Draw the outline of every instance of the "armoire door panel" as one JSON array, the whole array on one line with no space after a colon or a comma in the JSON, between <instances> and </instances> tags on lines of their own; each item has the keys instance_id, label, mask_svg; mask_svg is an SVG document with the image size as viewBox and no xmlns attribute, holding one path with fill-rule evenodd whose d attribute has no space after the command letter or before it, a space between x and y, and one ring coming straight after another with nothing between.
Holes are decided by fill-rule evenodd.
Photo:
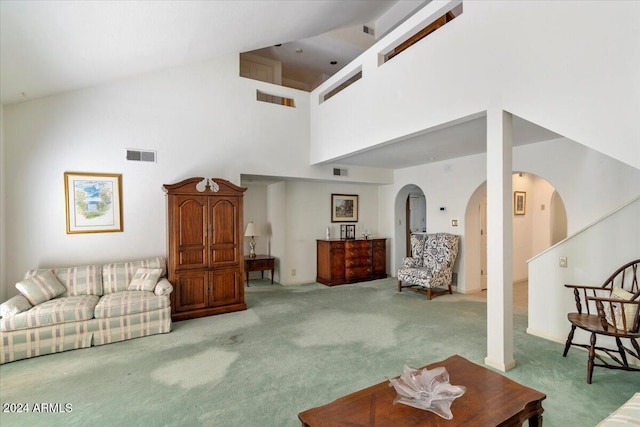
<instances>
[{"instance_id":1,"label":"armoire door panel","mask_svg":"<svg viewBox=\"0 0 640 427\"><path fill-rule=\"evenodd\" d=\"M208 306L209 290L209 281L208 270L202 272L184 273L176 276L176 306L175 308L177 312L204 308Z\"/></svg>"},{"instance_id":2,"label":"armoire door panel","mask_svg":"<svg viewBox=\"0 0 640 427\"><path fill-rule=\"evenodd\" d=\"M235 269L228 270L215 271L210 273L210 283L209 302L210 306L214 306L223 305L240 301L239 300L239 286L243 285L242 280Z\"/></svg>"},{"instance_id":3,"label":"armoire door panel","mask_svg":"<svg viewBox=\"0 0 640 427\"><path fill-rule=\"evenodd\" d=\"M213 245L224 244L236 244L236 224L237 210L233 200L223 199L224 200L212 201L210 209L211 214L212 234L211 242Z\"/></svg>"},{"instance_id":4,"label":"armoire door panel","mask_svg":"<svg viewBox=\"0 0 640 427\"><path fill-rule=\"evenodd\" d=\"M205 197L183 196L177 196L177 217L176 222L178 226L177 233L177 250L176 257L179 261L179 268L201 268L207 266L207 254L206 250L207 238L207 200Z\"/></svg>"},{"instance_id":5,"label":"armoire door panel","mask_svg":"<svg viewBox=\"0 0 640 427\"><path fill-rule=\"evenodd\" d=\"M236 256L237 252L235 245L230 247L227 245L217 245L211 248L211 254L212 266L217 265L224 264L229 265L238 264L238 260Z\"/></svg>"},{"instance_id":6,"label":"armoire door panel","mask_svg":"<svg viewBox=\"0 0 640 427\"><path fill-rule=\"evenodd\" d=\"M178 267L181 268L201 268L206 266L206 255L201 246L197 246L192 248L186 247L180 247Z\"/></svg>"}]
</instances>

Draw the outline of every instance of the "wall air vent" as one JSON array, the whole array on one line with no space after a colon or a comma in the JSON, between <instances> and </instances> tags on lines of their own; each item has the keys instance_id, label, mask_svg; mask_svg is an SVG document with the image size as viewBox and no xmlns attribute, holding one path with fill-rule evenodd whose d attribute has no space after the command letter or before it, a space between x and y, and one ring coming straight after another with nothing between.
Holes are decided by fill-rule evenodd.
<instances>
[{"instance_id":1,"label":"wall air vent","mask_svg":"<svg viewBox=\"0 0 640 427\"><path fill-rule=\"evenodd\" d=\"M333 175L336 176L348 176L348 170L346 169L337 168L333 168Z\"/></svg>"},{"instance_id":2,"label":"wall air vent","mask_svg":"<svg viewBox=\"0 0 640 427\"><path fill-rule=\"evenodd\" d=\"M126 149L126 160L130 161L147 162L156 162L156 151L145 150L133 149Z\"/></svg>"},{"instance_id":3,"label":"wall air vent","mask_svg":"<svg viewBox=\"0 0 640 427\"><path fill-rule=\"evenodd\" d=\"M364 25L363 28L363 32L370 35L375 36L374 32L374 28L370 27L366 25Z\"/></svg>"}]
</instances>

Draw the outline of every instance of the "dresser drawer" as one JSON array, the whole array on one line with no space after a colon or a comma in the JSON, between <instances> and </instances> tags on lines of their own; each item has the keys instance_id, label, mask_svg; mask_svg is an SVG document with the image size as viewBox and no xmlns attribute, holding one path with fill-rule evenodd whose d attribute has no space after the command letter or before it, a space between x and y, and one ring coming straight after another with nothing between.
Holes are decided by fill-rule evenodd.
<instances>
[{"instance_id":1,"label":"dresser drawer","mask_svg":"<svg viewBox=\"0 0 640 427\"><path fill-rule=\"evenodd\" d=\"M372 252L371 248L347 248L346 251L346 255L345 253L346 258L354 258L369 257L369 258L372 256Z\"/></svg>"},{"instance_id":2,"label":"dresser drawer","mask_svg":"<svg viewBox=\"0 0 640 427\"><path fill-rule=\"evenodd\" d=\"M346 250L353 249L367 249L371 247L371 241L365 240L346 240L345 246L346 245Z\"/></svg>"},{"instance_id":3,"label":"dresser drawer","mask_svg":"<svg viewBox=\"0 0 640 427\"><path fill-rule=\"evenodd\" d=\"M345 259L345 264L346 268L363 267L367 267L371 265L371 258L369 257L360 257L356 258L349 258Z\"/></svg>"},{"instance_id":4,"label":"dresser drawer","mask_svg":"<svg viewBox=\"0 0 640 427\"><path fill-rule=\"evenodd\" d=\"M274 266L274 260L268 260L250 260L245 262L245 271L258 271L272 269Z\"/></svg>"},{"instance_id":5,"label":"dresser drawer","mask_svg":"<svg viewBox=\"0 0 640 427\"><path fill-rule=\"evenodd\" d=\"M372 272L372 268L367 266L368 267L362 267L346 268L345 274L347 280L359 278L362 278L371 276Z\"/></svg>"}]
</instances>

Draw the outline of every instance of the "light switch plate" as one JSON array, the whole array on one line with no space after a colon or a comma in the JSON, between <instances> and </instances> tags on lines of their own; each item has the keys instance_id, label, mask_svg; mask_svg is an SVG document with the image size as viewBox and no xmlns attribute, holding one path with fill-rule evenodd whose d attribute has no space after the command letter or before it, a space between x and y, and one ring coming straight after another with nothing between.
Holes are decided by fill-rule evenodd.
<instances>
[{"instance_id":1,"label":"light switch plate","mask_svg":"<svg viewBox=\"0 0 640 427\"><path fill-rule=\"evenodd\" d=\"M559 258L559 267L563 268L567 268L567 258L566 256L562 256L560 257Z\"/></svg>"}]
</instances>

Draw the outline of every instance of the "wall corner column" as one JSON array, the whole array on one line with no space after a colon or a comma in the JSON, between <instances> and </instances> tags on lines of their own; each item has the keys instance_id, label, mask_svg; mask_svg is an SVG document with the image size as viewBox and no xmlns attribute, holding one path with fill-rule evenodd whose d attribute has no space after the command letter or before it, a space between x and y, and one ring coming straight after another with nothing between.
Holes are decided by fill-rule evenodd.
<instances>
[{"instance_id":1,"label":"wall corner column","mask_svg":"<svg viewBox=\"0 0 640 427\"><path fill-rule=\"evenodd\" d=\"M487 311L487 351L486 364L502 371L506 371L516 366L513 356L513 283L512 200L512 115L504 110L493 108L487 110L487 245L488 253L487 268L488 272Z\"/></svg>"}]
</instances>

